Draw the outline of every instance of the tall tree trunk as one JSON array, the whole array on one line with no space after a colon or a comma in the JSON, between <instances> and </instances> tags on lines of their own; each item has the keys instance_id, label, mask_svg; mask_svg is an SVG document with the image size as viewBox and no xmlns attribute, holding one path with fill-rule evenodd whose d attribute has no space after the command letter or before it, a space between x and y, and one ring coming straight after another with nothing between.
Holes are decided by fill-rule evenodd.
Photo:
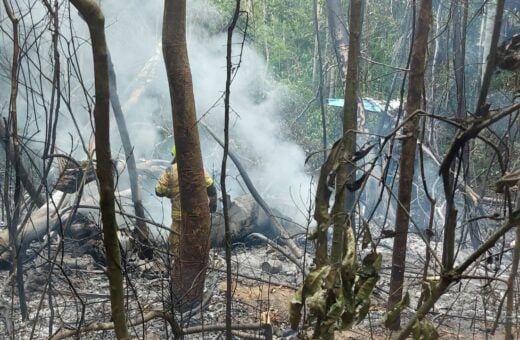
<instances>
[{"instance_id":1,"label":"tall tree trunk","mask_svg":"<svg viewBox=\"0 0 520 340\"><path fill-rule=\"evenodd\" d=\"M496 15L497 5L497 0L487 0L483 5L483 13L480 28L479 43L480 47L479 56L479 84L482 82L484 74L487 58L489 54L491 48L491 44L493 33L493 29Z\"/></svg>"},{"instance_id":2,"label":"tall tree trunk","mask_svg":"<svg viewBox=\"0 0 520 340\"><path fill-rule=\"evenodd\" d=\"M324 96L323 65L322 50L319 29L319 5L317 0L313 0L313 20L314 24L317 59L317 70L319 79L318 86L318 92L321 116L322 132L322 138L323 156L325 162L327 155L327 140L326 117L325 113L326 111L324 103ZM326 264L328 248L327 229L318 231L316 246L316 264L319 268Z\"/></svg>"},{"instance_id":3,"label":"tall tree trunk","mask_svg":"<svg viewBox=\"0 0 520 340\"><path fill-rule=\"evenodd\" d=\"M100 8L94 0L70 0L87 22L90 34L94 64L95 88L95 100L94 115L97 171L99 186L101 217L103 225L103 240L106 252L107 272L109 283L112 317L115 327L117 339L130 339L126 322L126 314L124 302L123 277L119 244L115 214L114 179L112 171L113 167L111 157L109 129L109 103L108 54L104 29L104 16Z\"/></svg>"},{"instance_id":4,"label":"tall tree trunk","mask_svg":"<svg viewBox=\"0 0 520 340\"><path fill-rule=\"evenodd\" d=\"M163 51L169 86L172 110L174 138L177 151L177 156L182 216L182 227L180 240L179 259L175 260L173 274L173 296L176 306L180 309L189 308L202 299L206 267L209 255L210 217L199 137L191 74L187 50L186 35L186 1L165 0L163 23Z\"/></svg>"},{"instance_id":5,"label":"tall tree trunk","mask_svg":"<svg viewBox=\"0 0 520 340\"><path fill-rule=\"evenodd\" d=\"M329 30L337 62L342 83L344 86L347 70L347 64L349 51L348 40L348 35L343 17L343 13L342 9L341 0L327 0L327 11ZM343 249L344 224L346 224L344 211L337 211L333 211L334 227L331 254L331 260L337 262L341 262L341 256ZM337 197L340 198L340 204L336 205L341 210L345 207L345 194L344 190L346 181L346 168L339 172L336 181ZM319 255L317 253L317 259L321 259L317 263L318 267L326 263L318 263L326 259L327 243L326 231L322 231L318 236L319 242L317 243Z\"/></svg>"},{"instance_id":6,"label":"tall tree trunk","mask_svg":"<svg viewBox=\"0 0 520 340\"><path fill-rule=\"evenodd\" d=\"M18 31L19 25L19 19L15 17L11 7L8 1L4 0L4 6L12 25L13 49L12 57L10 85L9 115L10 127L12 138L7 140L8 146L6 149L6 156L12 144L14 160L15 185L14 188L14 204L12 214L8 196L10 191L10 180L11 176L10 167L10 163L6 163L4 192L5 196L3 200L6 208L8 228L9 228L9 241L13 250L12 255L12 262L14 265L12 269L12 274L15 278L19 296L20 307L23 321L27 319L28 313L24 290L23 277L23 255L24 251L19 247L17 226L18 226L22 201L21 174L21 158L19 141L18 136L17 112L18 80L21 48L20 48Z\"/></svg>"},{"instance_id":7,"label":"tall tree trunk","mask_svg":"<svg viewBox=\"0 0 520 340\"><path fill-rule=\"evenodd\" d=\"M452 3L452 21L454 57L453 61L455 77L457 108L455 115L459 120L465 119L467 115L467 106L465 88L465 75L466 39L468 12L468 0L454 0ZM463 164L462 171L464 185L471 183L471 176L469 164L470 159L469 154L469 145L465 145L462 152L462 160ZM472 244L475 250L481 244L478 236L478 221L471 221L468 226ZM474 209L473 203L468 194L464 195L465 211L470 212Z\"/></svg>"},{"instance_id":8,"label":"tall tree trunk","mask_svg":"<svg viewBox=\"0 0 520 340\"><path fill-rule=\"evenodd\" d=\"M331 254L331 264L338 264L342 261L345 251L345 245L348 244L345 239L346 235L345 228L354 228L354 209L355 193L346 189L347 183L354 183L356 176L356 165L350 161L356 150L357 113L358 103L358 88L359 70L360 40L362 24L362 16L363 0L352 0L350 7L349 28L350 32L350 44L348 52L348 58L344 99L343 116L343 138L342 142L345 146L346 156L345 163L341 164L338 172L336 184L336 197L340 203L333 205L339 209L333 212L334 224L333 236Z\"/></svg>"},{"instance_id":9,"label":"tall tree trunk","mask_svg":"<svg viewBox=\"0 0 520 340\"><path fill-rule=\"evenodd\" d=\"M317 69L319 73L318 94L321 114L322 132L323 161L325 162L327 157L327 140L326 117L326 111L324 103L324 97L323 66L322 50L319 29L319 5L317 0L313 0L313 19L315 34L316 47L318 59L318 65Z\"/></svg>"},{"instance_id":10,"label":"tall tree trunk","mask_svg":"<svg viewBox=\"0 0 520 340\"><path fill-rule=\"evenodd\" d=\"M348 35L345 24L343 20L341 0L327 0L327 5L329 28L338 65L342 81L345 82L349 46Z\"/></svg>"},{"instance_id":11,"label":"tall tree trunk","mask_svg":"<svg viewBox=\"0 0 520 340\"><path fill-rule=\"evenodd\" d=\"M268 39L268 35L264 34L263 44L265 57L266 67L266 72L269 68L270 64L270 55ZM262 6L263 22L264 30L267 31L268 23L268 15L269 15L267 11L267 0L263 0L262 2Z\"/></svg>"},{"instance_id":12,"label":"tall tree trunk","mask_svg":"<svg viewBox=\"0 0 520 340\"><path fill-rule=\"evenodd\" d=\"M318 59L321 58L321 54L319 36L320 27L321 27L319 20L321 15L320 6L317 0L313 1L313 14L315 30L314 46L312 62L312 84L316 84L317 75L318 69Z\"/></svg>"},{"instance_id":13,"label":"tall tree trunk","mask_svg":"<svg viewBox=\"0 0 520 340\"><path fill-rule=\"evenodd\" d=\"M398 199L400 203L397 207L395 228L396 234L394 240L390 286L390 292L387 309L391 310L401 301L404 279L407 238L410 215L410 208L414 168L418 129L418 119L415 117L407 121L403 128L403 133L405 137L402 142L402 149L399 167L399 178ZM405 112L405 119L409 117L417 110L421 108L422 91L424 80L425 62L429 28L431 20L432 0L421 0L419 14L415 24L415 33L412 45L412 54L410 66L410 74ZM401 326L399 316L390 326L391 329L397 329Z\"/></svg>"},{"instance_id":14,"label":"tall tree trunk","mask_svg":"<svg viewBox=\"0 0 520 340\"><path fill-rule=\"evenodd\" d=\"M466 41L467 7L467 0L459 1L461 0L454 0L452 3L452 19L453 41L454 58L453 59L455 78L457 105L456 117L460 119L465 118L466 114L465 80L465 54L466 50L465 45Z\"/></svg>"},{"instance_id":15,"label":"tall tree trunk","mask_svg":"<svg viewBox=\"0 0 520 340\"><path fill-rule=\"evenodd\" d=\"M445 29L443 20L446 16L445 12L446 10L446 4L439 0L435 12L434 19L435 25L432 34L436 36L434 40L433 56L431 66L431 78L429 96L430 98L428 111L432 113L436 113L437 103L438 91L441 86L442 82L438 77L438 76L443 74L442 70L438 70L442 67L442 60L446 58L446 46L442 46L445 40L445 36L443 33ZM434 134L433 125L429 132L429 135ZM431 142L432 137L428 136L427 140Z\"/></svg>"},{"instance_id":16,"label":"tall tree trunk","mask_svg":"<svg viewBox=\"0 0 520 340\"><path fill-rule=\"evenodd\" d=\"M365 4L365 0L351 0L350 5L349 30L350 45L348 55L344 105L343 112L343 137L346 144L347 154L352 158L356 151L357 139L356 131L357 131L359 87L359 69L361 50L361 37ZM356 192L348 190L346 196L345 208L347 215L346 217L350 228L354 228L355 224L354 204L356 200ZM347 183L352 185L356 180L356 164L350 160L346 164L346 175ZM344 246L348 244L347 238L348 233L344 233ZM344 247L342 257L345 256L347 250Z\"/></svg>"}]
</instances>

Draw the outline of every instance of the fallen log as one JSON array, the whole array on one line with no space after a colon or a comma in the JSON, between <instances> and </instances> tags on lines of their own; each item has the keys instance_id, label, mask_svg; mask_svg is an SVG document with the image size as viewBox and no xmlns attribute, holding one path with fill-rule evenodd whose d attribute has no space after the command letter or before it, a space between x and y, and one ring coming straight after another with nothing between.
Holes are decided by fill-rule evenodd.
<instances>
[{"instance_id":1,"label":"fallen log","mask_svg":"<svg viewBox=\"0 0 520 340\"><path fill-rule=\"evenodd\" d=\"M80 161L78 162L71 158L60 155L50 155L54 157L65 157L65 160L61 159L59 161L60 174L56 183L55 189L65 193L76 193L83 183L88 184L96 179L95 169L90 161Z\"/></svg>"}]
</instances>

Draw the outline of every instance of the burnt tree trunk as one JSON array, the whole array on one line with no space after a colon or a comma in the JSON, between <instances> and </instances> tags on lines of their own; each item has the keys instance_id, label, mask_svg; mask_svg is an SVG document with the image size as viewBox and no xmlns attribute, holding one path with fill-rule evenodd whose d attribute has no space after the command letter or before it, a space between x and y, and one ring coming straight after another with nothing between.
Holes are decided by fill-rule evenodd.
<instances>
[{"instance_id":1,"label":"burnt tree trunk","mask_svg":"<svg viewBox=\"0 0 520 340\"><path fill-rule=\"evenodd\" d=\"M33 182L30 174L24 164L23 159L20 159L19 166L20 176L21 182L23 186L29 195L32 201L39 207L43 206L46 202L43 196L39 192ZM0 136L1 144L6 154L7 162L15 163L15 153L13 145L12 136L10 137L3 119L0 119Z\"/></svg>"},{"instance_id":2,"label":"burnt tree trunk","mask_svg":"<svg viewBox=\"0 0 520 340\"><path fill-rule=\"evenodd\" d=\"M168 79L172 109L173 127L177 156L182 216L182 224L180 240L179 259L175 259L173 273L173 296L176 307L182 310L191 307L202 299L206 266L209 254L210 216L199 137L191 74L187 50L186 35L186 0L179 1L165 0L162 37L164 58Z\"/></svg>"},{"instance_id":3,"label":"burnt tree trunk","mask_svg":"<svg viewBox=\"0 0 520 340\"><path fill-rule=\"evenodd\" d=\"M11 130L12 138L7 139L8 146L6 149L6 153L10 151L10 147L12 146L14 161L15 182L14 191L14 205L11 212L10 200L7 196L9 195L11 178L10 167L10 163L6 162L4 193L6 195L3 200L5 205L9 232L9 241L13 250L12 255L12 261L15 265L12 269L12 274L15 278L19 296L20 307L23 321L27 319L28 313L24 290L23 277L23 251L18 246L18 236L17 226L19 222L20 212L20 207L22 203L21 172L21 161L20 148L18 136L17 111L18 79L21 49L20 48L18 32L19 25L19 19L15 17L11 7L8 2L4 0L4 6L12 25L13 33L13 48L11 69L9 111L9 119L11 123Z\"/></svg>"},{"instance_id":4,"label":"burnt tree trunk","mask_svg":"<svg viewBox=\"0 0 520 340\"><path fill-rule=\"evenodd\" d=\"M107 271L110 292L112 319L115 326L115 332L118 339L130 339L126 322L126 314L124 302L123 277L115 211L114 182L112 170L109 130L109 104L108 51L106 43L104 28L104 16L100 8L94 0L70 0L87 22L90 34L94 64L95 88L95 100L94 114L96 154L97 162L97 174L99 182L100 206L103 229L103 240L106 251Z\"/></svg>"},{"instance_id":5,"label":"burnt tree trunk","mask_svg":"<svg viewBox=\"0 0 520 340\"><path fill-rule=\"evenodd\" d=\"M388 310L393 309L401 301L403 288L408 230L410 215L410 210L415 158L418 130L418 118L414 117L406 122L403 128L402 152L399 164L399 176L398 199L400 203L396 211L395 235L392 258L392 266L390 284L390 293L388 301ZM413 115L415 111L421 108L421 103L429 28L431 19L432 5L432 0L421 0L419 14L415 24L415 33L412 45L412 51L410 67L410 74L405 112L405 119ZM397 329L401 326L399 316L390 326L391 329Z\"/></svg>"},{"instance_id":6,"label":"burnt tree trunk","mask_svg":"<svg viewBox=\"0 0 520 340\"><path fill-rule=\"evenodd\" d=\"M140 258L153 258L153 250L149 246L148 227L144 221L145 213L141 197L140 189L138 183L138 177L133 149L118 95L117 88L116 76L113 64L109 53L108 58L109 85L110 95L110 100L125 153L125 159L128 167L128 171L132 200L134 207L135 215L141 219L136 219L136 227L134 233L138 243L138 253Z\"/></svg>"},{"instance_id":7,"label":"burnt tree trunk","mask_svg":"<svg viewBox=\"0 0 520 340\"><path fill-rule=\"evenodd\" d=\"M313 17L315 33L315 37L317 60L317 69L319 73L318 92L320 108L322 129L323 162L325 162L327 157L327 140L326 117L326 111L324 103L324 82L322 50L319 31L319 12L319 5L317 0L313 0ZM317 232L316 253L315 264L319 267L326 265L328 254L328 247L327 230L320 230Z\"/></svg>"}]
</instances>

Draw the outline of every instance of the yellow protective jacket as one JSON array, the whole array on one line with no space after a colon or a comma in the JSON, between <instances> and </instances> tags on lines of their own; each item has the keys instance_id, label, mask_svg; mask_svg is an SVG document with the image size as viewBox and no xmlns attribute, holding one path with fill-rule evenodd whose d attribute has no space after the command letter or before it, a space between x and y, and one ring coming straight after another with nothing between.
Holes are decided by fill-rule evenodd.
<instances>
[{"instance_id":1,"label":"yellow protective jacket","mask_svg":"<svg viewBox=\"0 0 520 340\"><path fill-rule=\"evenodd\" d=\"M155 188L156 195L160 197L166 197L170 198L172 206L172 221L181 221L181 208L180 199L179 180L178 175L177 164L173 163L168 169L164 171L159 180ZM206 185L208 187L212 186L214 182L210 175L204 170L205 175Z\"/></svg>"}]
</instances>

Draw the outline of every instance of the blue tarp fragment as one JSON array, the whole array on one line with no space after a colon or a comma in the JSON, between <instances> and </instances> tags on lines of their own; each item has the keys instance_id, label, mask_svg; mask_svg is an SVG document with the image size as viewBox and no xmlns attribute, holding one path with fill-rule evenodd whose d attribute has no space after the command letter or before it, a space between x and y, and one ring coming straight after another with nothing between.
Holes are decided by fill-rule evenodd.
<instances>
[{"instance_id":1,"label":"blue tarp fragment","mask_svg":"<svg viewBox=\"0 0 520 340\"><path fill-rule=\"evenodd\" d=\"M370 98L363 98L363 106L366 111L374 112L378 113L383 112L383 110L379 104L372 99ZM328 98L327 100L327 104L331 106L342 107L344 106L344 99L342 98Z\"/></svg>"}]
</instances>

